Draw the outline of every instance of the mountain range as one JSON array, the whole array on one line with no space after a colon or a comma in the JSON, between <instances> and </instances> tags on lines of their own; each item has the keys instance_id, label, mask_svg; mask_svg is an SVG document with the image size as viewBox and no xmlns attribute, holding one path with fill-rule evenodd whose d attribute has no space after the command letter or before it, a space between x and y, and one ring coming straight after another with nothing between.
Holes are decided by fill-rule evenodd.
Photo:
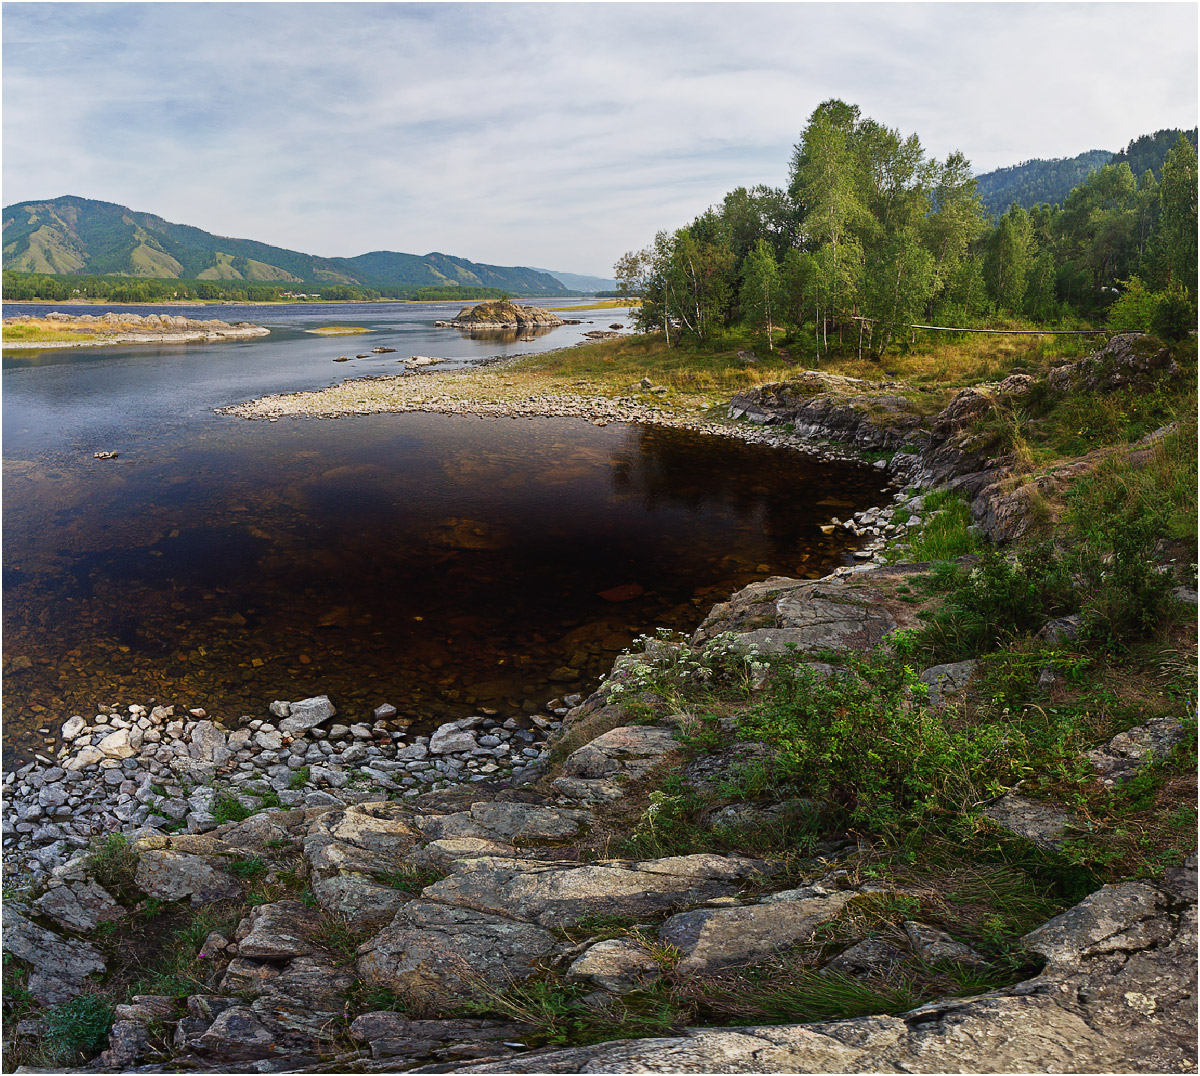
<instances>
[{"instance_id":1,"label":"mountain range","mask_svg":"<svg viewBox=\"0 0 1200 1076\"><path fill-rule=\"evenodd\" d=\"M250 240L224 237L112 203L71 196L25 202L3 209L3 268L38 274L116 275L160 279L348 284L372 288L459 286L493 288L520 295L555 296L580 290L552 273L531 268L483 264L436 252L421 256L389 251L375 251L352 258L326 258Z\"/></svg>"}]
</instances>

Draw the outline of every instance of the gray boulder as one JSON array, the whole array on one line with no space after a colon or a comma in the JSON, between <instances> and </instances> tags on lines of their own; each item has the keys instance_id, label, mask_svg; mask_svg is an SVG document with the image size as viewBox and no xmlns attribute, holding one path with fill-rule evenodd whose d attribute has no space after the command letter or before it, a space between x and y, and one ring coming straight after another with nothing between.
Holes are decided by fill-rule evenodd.
<instances>
[{"instance_id":1,"label":"gray boulder","mask_svg":"<svg viewBox=\"0 0 1200 1076\"><path fill-rule=\"evenodd\" d=\"M282 732L291 736L315 727L335 716L336 710L328 697L323 695L290 703L288 716L279 721L278 728Z\"/></svg>"},{"instance_id":2,"label":"gray boulder","mask_svg":"<svg viewBox=\"0 0 1200 1076\"><path fill-rule=\"evenodd\" d=\"M536 970L537 962L555 948L555 936L530 923L495 914L416 899L402 906L388 927L360 948L356 966L359 976L368 983L383 986L413 998L441 999L448 992L477 995L482 984L504 984L530 976Z\"/></svg>"},{"instance_id":3,"label":"gray boulder","mask_svg":"<svg viewBox=\"0 0 1200 1076\"><path fill-rule=\"evenodd\" d=\"M107 966L101 953L86 942L60 936L30 921L10 899L3 904L3 947L6 952L32 965L26 986L37 1000L44 1004L55 1004L73 999L85 990L85 984L90 976L103 974Z\"/></svg>"}]
</instances>

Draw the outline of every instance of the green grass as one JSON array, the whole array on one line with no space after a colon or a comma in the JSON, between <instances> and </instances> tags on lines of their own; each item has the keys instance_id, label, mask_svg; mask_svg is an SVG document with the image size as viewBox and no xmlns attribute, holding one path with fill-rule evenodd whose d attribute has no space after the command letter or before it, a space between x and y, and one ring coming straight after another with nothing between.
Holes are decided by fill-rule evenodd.
<instances>
[{"instance_id":1,"label":"green grass","mask_svg":"<svg viewBox=\"0 0 1200 1076\"><path fill-rule=\"evenodd\" d=\"M407 893L418 894L425 888L444 877L443 873L430 869L403 866L396 870L376 875L376 880L383 884Z\"/></svg>"},{"instance_id":2,"label":"green grass","mask_svg":"<svg viewBox=\"0 0 1200 1076\"><path fill-rule=\"evenodd\" d=\"M972 519L969 505L961 493L943 490L926 493L921 510L921 524L889 549L887 560L915 562L951 560L977 551L980 547L979 538L971 531ZM898 510L894 520L901 524L911 517L907 510Z\"/></svg>"}]
</instances>

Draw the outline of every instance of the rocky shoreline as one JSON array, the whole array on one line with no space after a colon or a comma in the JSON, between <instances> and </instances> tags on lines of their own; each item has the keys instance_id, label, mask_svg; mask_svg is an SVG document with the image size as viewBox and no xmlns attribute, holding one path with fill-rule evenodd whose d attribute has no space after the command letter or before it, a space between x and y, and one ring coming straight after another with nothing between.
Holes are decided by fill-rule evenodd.
<instances>
[{"instance_id":1,"label":"rocky shoreline","mask_svg":"<svg viewBox=\"0 0 1200 1076\"><path fill-rule=\"evenodd\" d=\"M335 722L336 708L326 695L293 702L273 701L265 718L244 717L231 729L199 707L177 713L177 706L131 704L123 711L111 707L88 720L76 714L63 723L55 756L42 755L5 775L3 844L6 873L35 881L45 877L74 853L110 833L139 837L176 833L204 834L218 826L220 817L276 807L342 806L384 797L409 798L456 783L519 780L534 770L545 754L545 740L580 696L550 699L543 714L500 720L491 711L443 724L431 734L412 737L392 725L396 708L384 703L367 720Z\"/></svg>"},{"instance_id":2,"label":"rocky shoreline","mask_svg":"<svg viewBox=\"0 0 1200 1076\"><path fill-rule=\"evenodd\" d=\"M1196 858L1158 880L1108 885L1022 937L1018 947L1042 969L1019 981L969 997L948 996L899 1015L733 1028L695 1027L670 1035L562 1048L529 1048L533 1028L519 1019L431 1015L450 998L487 1000L548 973L581 992L600 1011L670 975L703 979L771 960L782 947L801 946L835 981L934 964L983 969L986 957L933 924L910 916L899 933L828 933L852 911L892 899L917 908L934 895L856 872L854 841L830 844L796 876L761 858L706 853L639 859L581 856L578 845L638 786L672 771L691 783L716 780L737 755L680 755L685 713L635 725L630 707L643 670L683 654L753 664L755 653L869 652L913 614L891 588L924 570L912 565L819 580L769 579L716 606L689 641L651 641L618 662L605 686L564 713L563 734L592 730L555 768L504 787L469 784L390 801L377 794L266 810L198 832L151 833L136 840L125 885L152 902L202 906L245 899L245 873L307 879L306 900L284 895L253 901L236 926L206 935L198 957L208 987L183 997L141 993L117 1007L107 1047L91 1070L328 1071L524 1072L885 1071L1188 1071L1195 1061ZM28 894L5 901L5 948L31 967L26 989L46 1005L70 1001L111 959L89 939L101 924L122 924L138 914L96 878L101 860L81 851ZM312 732L331 717L326 699L293 702L265 739ZM181 770L213 764L231 742L197 717ZM1158 750L1134 728L1096 755L1121 759L1132 774ZM991 814L1024 838L1062 840L1070 821L1047 837L1044 818L996 810ZM920 677L941 695L967 692L972 670L931 668ZM366 998L403 998L397 1009L350 1005L356 989ZM438 731L448 747L474 728ZM16 1034L39 1035L36 1018Z\"/></svg>"}]
</instances>

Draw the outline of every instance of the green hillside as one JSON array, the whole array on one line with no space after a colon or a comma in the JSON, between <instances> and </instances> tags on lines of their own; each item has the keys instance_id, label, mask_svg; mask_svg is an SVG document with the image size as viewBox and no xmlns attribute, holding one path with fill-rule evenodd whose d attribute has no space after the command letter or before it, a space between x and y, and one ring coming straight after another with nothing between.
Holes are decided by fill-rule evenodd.
<instances>
[{"instance_id":1,"label":"green hillside","mask_svg":"<svg viewBox=\"0 0 1200 1076\"><path fill-rule=\"evenodd\" d=\"M1013 203L1028 209L1043 203L1052 205L1061 204L1069 192L1091 174L1106 164L1128 163L1135 178L1140 178L1148 169L1159 179L1166 156L1182 134L1196 147L1198 130L1165 129L1133 139L1122 151L1114 154L1104 150L1090 150L1071 158L1037 159L993 171L976 177L977 189L985 209L994 220L1007 211Z\"/></svg>"},{"instance_id":2,"label":"green hillside","mask_svg":"<svg viewBox=\"0 0 1200 1076\"><path fill-rule=\"evenodd\" d=\"M381 250L352 258L325 258L249 240L221 236L112 203L68 196L49 200L26 202L5 208L3 216L3 265L6 270L47 275L127 276L140 278L348 285L380 289L442 287L484 288L525 295L563 295L569 290L555 277L529 268L487 265L436 252L423 256Z\"/></svg>"},{"instance_id":3,"label":"green hillside","mask_svg":"<svg viewBox=\"0 0 1200 1076\"><path fill-rule=\"evenodd\" d=\"M1035 159L980 175L976 179L977 189L985 210L994 218L1000 217L1013 203L1028 208L1041 203L1059 204L1067 194L1092 172L1109 162L1113 155L1108 150L1090 150L1071 158Z\"/></svg>"}]
</instances>

